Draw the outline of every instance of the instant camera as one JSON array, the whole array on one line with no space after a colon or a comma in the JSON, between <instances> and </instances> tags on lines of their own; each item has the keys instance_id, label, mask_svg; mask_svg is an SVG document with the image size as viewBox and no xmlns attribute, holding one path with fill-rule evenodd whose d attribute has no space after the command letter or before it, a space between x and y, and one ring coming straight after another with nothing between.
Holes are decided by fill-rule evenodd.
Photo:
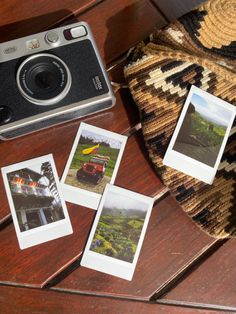
<instances>
[{"instance_id":1,"label":"instant camera","mask_svg":"<svg viewBox=\"0 0 236 314\"><path fill-rule=\"evenodd\" d=\"M0 44L0 138L4 140L10 139L71 120L104 110L113 106L115 102L115 98L88 24L80 22Z\"/></svg>"}]
</instances>

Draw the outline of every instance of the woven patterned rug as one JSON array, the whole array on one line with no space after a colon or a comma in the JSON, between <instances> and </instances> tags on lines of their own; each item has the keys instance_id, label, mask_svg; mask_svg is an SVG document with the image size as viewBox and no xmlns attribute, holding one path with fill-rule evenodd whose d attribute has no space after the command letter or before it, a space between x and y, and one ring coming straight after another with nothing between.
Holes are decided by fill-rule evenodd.
<instances>
[{"instance_id":1,"label":"woven patterned rug","mask_svg":"<svg viewBox=\"0 0 236 314\"><path fill-rule=\"evenodd\" d=\"M128 58L128 63L124 70L125 76L134 99L140 111L143 134L150 157L156 169L157 173L184 210L200 228L215 238L236 237L236 127L235 120L213 185L206 184L192 177L171 168L163 165L162 161L190 88L192 84L236 106L236 0L210 0L199 7L163 29L154 32L145 42L141 42L130 54Z\"/></svg>"}]
</instances>

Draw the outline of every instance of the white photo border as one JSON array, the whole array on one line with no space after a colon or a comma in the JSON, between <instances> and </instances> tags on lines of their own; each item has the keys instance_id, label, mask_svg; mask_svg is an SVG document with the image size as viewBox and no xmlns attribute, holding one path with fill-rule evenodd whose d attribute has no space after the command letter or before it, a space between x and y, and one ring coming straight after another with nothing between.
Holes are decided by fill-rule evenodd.
<instances>
[{"instance_id":1,"label":"white photo border","mask_svg":"<svg viewBox=\"0 0 236 314\"><path fill-rule=\"evenodd\" d=\"M102 194L97 193L93 192L77 187L75 187L65 183L66 178L80 139L82 132L86 130L90 131L99 135L103 135L110 138L117 140L121 142L121 147L118 156L116 160L115 166L111 177L110 184L114 183L118 170L123 154L128 137L126 136L94 126L88 124L83 122L81 122L80 126L77 132L72 148L64 170L63 174L61 178L61 183L64 197L66 201L79 205L80 205L97 210L100 201L102 196Z\"/></svg>"},{"instance_id":2,"label":"white photo border","mask_svg":"<svg viewBox=\"0 0 236 314\"><path fill-rule=\"evenodd\" d=\"M225 148L231 128L233 124L236 112L236 107L217 97L193 85L192 85L184 105L177 124L168 147L163 160L163 164L173 168L204 182L208 184L212 184ZM194 159L174 150L173 147L175 143L184 119L190 102L192 98L193 94L199 95L205 99L209 100L215 104L218 105L231 112L232 114L223 139L220 150L216 159L214 167L209 166L201 162Z\"/></svg>"},{"instance_id":3,"label":"white photo border","mask_svg":"<svg viewBox=\"0 0 236 314\"><path fill-rule=\"evenodd\" d=\"M1 168L2 175L5 188L16 232L16 233L20 248L23 249L39 244L73 233L72 227L67 209L63 196L61 189L60 184L52 154L47 155L14 164ZM56 184L62 207L65 218L58 221L54 222L44 225L28 230L24 231L20 231L19 224L13 200L12 195L7 176L7 174L17 170L23 169L37 164L41 164L49 161L53 171L54 177Z\"/></svg>"},{"instance_id":4,"label":"white photo border","mask_svg":"<svg viewBox=\"0 0 236 314\"><path fill-rule=\"evenodd\" d=\"M154 200L153 198L146 196L140 194L120 187L109 184L107 184L105 189L91 230L84 252L81 262L81 266L82 266L105 273L127 280L131 281L132 280L135 269L142 246L153 206ZM103 208L107 195L109 195L109 192L114 192L123 196L126 196L142 203L146 203L147 207L146 215L135 254L132 263L127 262L122 260L107 256L90 250L91 244L95 234L97 227Z\"/></svg>"}]
</instances>

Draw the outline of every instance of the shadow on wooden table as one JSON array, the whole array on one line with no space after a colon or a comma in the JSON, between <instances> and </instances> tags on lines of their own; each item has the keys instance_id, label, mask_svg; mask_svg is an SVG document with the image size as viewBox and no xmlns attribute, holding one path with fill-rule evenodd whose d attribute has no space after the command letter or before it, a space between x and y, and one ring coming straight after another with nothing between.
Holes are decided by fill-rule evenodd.
<instances>
[{"instance_id":1,"label":"shadow on wooden table","mask_svg":"<svg viewBox=\"0 0 236 314\"><path fill-rule=\"evenodd\" d=\"M11 40L44 31L48 29L54 28L71 23L77 22L78 21L72 11L66 10L60 10L43 15L32 17L32 18L5 25L0 26L0 42L10 41Z\"/></svg>"}]
</instances>

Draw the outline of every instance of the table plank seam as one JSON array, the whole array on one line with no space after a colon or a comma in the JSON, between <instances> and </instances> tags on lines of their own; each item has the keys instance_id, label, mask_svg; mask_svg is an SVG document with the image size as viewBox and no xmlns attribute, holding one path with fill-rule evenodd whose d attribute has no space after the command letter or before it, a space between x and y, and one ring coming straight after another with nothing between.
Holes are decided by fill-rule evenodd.
<instances>
[{"instance_id":1,"label":"table plank seam","mask_svg":"<svg viewBox=\"0 0 236 314\"><path fill-rule=\"evenodd\" d=\"M215 240L209 237L208 243L206 245L204 235L202 241L197 242L196 246L194 245L195 251L191 247L191 241L185 243L185 239L188 241L188 236L193 235L190 222L190 228L183 231L183 236L178 238L183 241L182 243L186 244L189 249L190 253L187 251L182 251L182 247L180 244L177 251L176 249L175 232L175 227L178 221L179 223L178 217L183 215L181 208L174 203L174 197L170 195L169 190L156 178L155 181L155 175L157 176L154 167L149 159L147 152L145 148L143 138L137 133L142 131L142 126L138 119L137 120L138 115L132 114L132 110L135 109L135 104L129 99L127 90L119 90L120 95L124 95L120 98L123 103L124 110L119 110L119 118L123 119L124 123L120 123L122 127L119 128L119 133L126 135L130 138L133 137L132 142L134 153L131 154L129 149L126 156L134 156L143 154L143 158L137 159L141 161L141 165L145 166L142 171L139 171L133 178L137 178L137 182L142 182L143 188L141 189L141 193L146 194L154 198L154 206L158 205L160 201L164 199L164 206L160 206L158 209L157 214L161 216L160 213L166 213L166 209L168 209L168 201L166 201L167 196L171 198L171 202L169 207L169 211L163 217L163 223L159 229L159 220L162 219L155 220L157 216L156 215L154 221L158 222L152 226L152 230L155 230L155 234L151 233L153 241L158 242L158 238L160 234L159 230L165 229L168 226L166 234L165 230L160 241L165 240L164 242L167 246L167 248L162 245L164 251L161 251L167 259L171 256L171 261L175 260L176 254L183 254L178 260L177 258L175 267L171 267L175 264L161 263L162 255L157 248L154 258L151 259L152 263L148 263L151 265L148 275L152 283L151 288L145 290L139 295L132 294L132 289L127 291L126 286L124 290L120 290L115 286L116 290L112 290L113 277L111 280L111 289L103 290L91 291L88 287L87 282L89 279L92 284L90 288L94 285L93 281L97 276L96 274L90 278L86 276L84 277L85 281L85 285L79 285L80 290L73 289L73 282L78 283L81 281L76 281L78 277L74 276L79 266L80 268L80 263L86 241L85 237L89 234L90 224L92 224L93 215L86 209L82 215L84 226L86 226L80 235L80 229L76 228L79 235L79 240L82 233L83 236L83 241L78 242L80 244L78 248L77 243L77 237L75 236L74 246L72 247L68 246L66 252L62 249L58 250L60 246L51 246L52 250L49 250L50 254L46 255L39 250L39 254L35 254L36 258L35 262L31 263L30 256L26 254L26 263L23 258L17 259L19 249L16 242L13 238L14 234L14 229L12 225L12 219L10 214L8 214L8 206L3 207L4 211L3 212L5 216L0 221L0 231L5 229L2 234L3 238L7 239L7 235L9 235L13 242L3 242L6 243L14 243L12 254L6 254L6 257L2 264L6 266L6 273L12 269L17 271L15 272L8 272L12 277L3 276L2 279L9 279L12 281L0 281L0 286L15 287L16 292L22 288L27 288L29 292L26 294L30 296L30 288L32 292L35 290L43 291L47 294L53 291L61 294L70 295L70 294L77 295L76 302L80 295L87 296L103 298L103 299L110 298L105 302L109 303L109 299L111 301L117 299L129 301L139 301L148 304L156 304L157 312L159 307L158 304L162 304L169 307L170 311L174 306L178 306L177 312L181 313L185 308L198 310L203 309L203 311L208 309L213 310L235 312L236 310L233 303L232 306L227 306L216 304L218 300L216 300L212 304L197 302L193 302L197 299L195 297L191 302L178 300L180 297L175 297L168 299L166 294L181 282L186 279L189 275L194 273L195 269L205 261L218 250L220 249L221 245L228 240ZM44 28L48 29L60 26L64 23L72 23L78 20L83 20L84 13L89 12L96 13L96 8L101 8L97 11L102 11L109 15L111 20L115 22L112 25L108 23L102 25L102 30L105 35L108 28L108 35L113 34L114 28L110 26L114 25L118 35L123 33L122 32L119 27L117 29L117 22L114 18L116 13L118 16L118 22L122 24L119 19L120 10L114 10L115 14L112 14L112 5L108 6L109 1L101 0L88 0L87 3L77 3L69 10L61 16L56 15L56 20L47 22L48 26ZM105 44L106 48L105 54L107 61L108 65L115 62L111 60L116 60L118 59L117 55L123 56L124 60L127 52L124 53L125 49L133 46L139 40L137 36L132 38L124 48L122 45L119 51L120 39L117 45L114 39L115 47L113 50L111 45L107 46L107 39L113 39L111 36L107 36ZM156 12L153 16L157 15L157 12L163 20L168 23L170 19L167 12L158 1L152 0L148 0L147 3L152 7L151 11ZM133 185L126 177L122 182L123 171L117 181L117 184L122 187L122 183L128 189L138 190L140 188L140 184L136 183ZM151 250L147 250L148 254L143 256L145 261L145 267L138 270L141 274L143 269L147 270L147 266L150 256L153 251L153 246L150 245ZM33 271L27 272L25 277L19 272L18 274L17 267L22 270L28 264L31 268L33 265ZM73 274L71 282L68 286L56 286L71 274ZM160 270L165 274L164 278L160 283L160 287L158 284L160 280L156 282L152 276L152 273L157 279L160 274L160 278L162 278ZM123 65L121 65L117 77L117 81L123 80L123 76L121 73ZM41 267L47 259L46 256L52 260L48 267ZM172 218L172 210L175 210L176 214L169 225L168 214L169 213ZM102 4L111 8L110 13L103 10ZM138 28L139 37L142 41L143 32ZM141 21L148 21L150 15L147 13L148 18L145 20L143 14ZM172 234L172 238L174 241L170 241L168 232ZM146 33L147 34L152 31L152 24ZM95 23L99 32L100 23ZM9 249L9 245L5 245L6 253ZM138 287L134 293L141 293ZM127 169L127 162L125 161L125 166L123 170ZM179 224L179 230L183 230L180 222ZM96 124L95 119L90 124ZM8 226L9 228L9 232L4 228ZM136 286L136 282L133 280L133 286ZM55 157L57 157L57 150L55 150ZM152 268L155 264L159 266L155 268ZM198 237L198 233L196 234L194 240ZM68 145L65 151L70 149ZM52 150L48 146L46 150ZM19 266L16 261L20 260ZM150 25L147 23L143 23L143 25ZM82 211L83 207L77 209ZM170 249L168 245L172 242ZM116 114L117 110L114 110L114 114ZM160 262L158 259L158 253L160 258ZM20 283L16 283L19 278ZM56 256L55 260L51 257ZM150 20L157 21L154 18ZM117 296L115 291L119 292ZM11 266L10 260L13 261ZM92 23L95 19L91 19ZM131 34L135 34L135 32L131 32ZM126 95L128 99L124 99ZM56 247L56 251L52 249ZM37 260L41 256L37 264ZM38 281L38 285L34 283ZM57 131L60 135L60 130ZM56 255L59 252L60 256ZM161 269L160 265L164 266ZM200 242L201 247L198 246ZM77 217L76 215L71 218ZM95 286L96 288L96 280L95 281ZM149 282L147 282L147 287L148 286ZM132 22L131 25L131 30L132 29ZM41 24L40 28L43 28ZM110 40L108 42L114 42ZM116 48L116 47L118 47L118 52ZM5 233L6 237L3 237ZM201 234L199 238L202 238ZM63 249L66 246L62 246ZM185 258L181 257L185 255ZM25 279L27 281L21 281ZM140 5L139 8L139 12L140 12ZM72 208L76 210L77 208ZM105 280L105 285L107 285Z\"/></svg>"},{"instance_id":2,"label":"table plank seam","mask_svg":"<svg viewBox=\"0 0 236 314\"><path fill-rule=\"evenodd\" d=\"M12 223L12 219L11 214L8 214L8 215L4 217L1 219L0 220L0 231L10 224Z\"/></svg>"},{"instance_id":3,"label":"table plank seam","mask_svg":"<svg viewBox=\"0 0 236 314\"><path fill-rule=\"evenodd\" d=\"M84 9L81 10L81 6L79 9L72 11L71 10L71 14L69 14L49 25L45 30L60 27L67 24L75 23L79 21L79 17L88 12L91 10L95 9L95 7L103 2L107 1L105 0L96 0L96 3L90 3L92 4L88 6L84 6Z\"/></svg>"},{"instance_id":4,"label":"table plank seam","mask_svg":"<svg viewBox=\"0 0 236 314\"><path fill-rule=\"evenodd\" d=\"M92 3L88 6L85 5L85 6L81 8L81 7L76 10L72 11L71 10L71 14L66 15L60 19L48 25L47 28L42 30L43 31L53 28L61 27L63 25L67 24L67 21L69 25L70 24L74 21L77 21L79 16L84 14L89 11L95 8L96 6L105 1L106 0L96 0L96 3Z\"/></svg>"},{"instance_id":5,"label":"table plank seam","mask_svg":"<svg viewBox=\"0 0 236 314\"><path fill-rule=\"evenodd\" d=\"M170 21L166 14L164 12L158 5L155 1L151 0L149 0L152 5L159 13L168 24Z\"/></svg>"},{"instance_id":6,"label":"table plank seam","mask_svg":"<svg viewBox=\"0 0 236 314\"><path fill-rule=\"evenodd\" d=\"M211 255L215 253L220 247L228 241L228 239L215 239L215 240L208 245L207 245L196 255L190 260L188 264L182 265L184 266L177 271L174 275L153 294L150 299L158 301L162 299L166 293L167 293L175 287L181 281L194 271L195 267L199 266L202 263Z\"/></svg>"},{"instance_id":7,"label":"table plank seam","mask_svg":"<svg viewBox=\"0 0 236 314\"><path fill-rule=\"evenodd\" d=\"M67 267L63 268L61 272L59 271L50 277L42 284L42 288L50 288L54 286L55 286L62 281L68 276L75 270L79 267L80 267L80 262L82 257L83 251L81 251ZM154 198L154 206L156 206L158 202L162 200L164 198L169 194L169 192L167 188L163 188L164 189L159 192L159 194L158 192Z\"/></svg>"},{"instance_id":8,"label":"table plank seam","mask_svg":"<svg viewBox=\"0 0 236 314\"><path fill-rule=\"evenodd\" d=\"M149 304L157 304L169 306L177 306L180 308L198 309L209 310L226 311L230 313L235 313L236 309L236 307L232 307L212 304L208 304L189 302L174 300L157 300L155 301L151 300L147 300L136 298L123 297L112 295L99 295L95 293L89 292L88 293L84 292L80 292L76 290L59 289L51 288L39 288L38 286L17 284L10 282L3 282L5 283L0 282L0 286L6 287L23 288L31 290L48 291L52 291L59 294L61 293L66 294L86 296L92 296L101 298L112 299L124 300L135 301L144 303Z\"/></svg>"},{"instance_id":9,"label":"table plank seam","mask_svg":"<svg viewBox=\"0 0 236 314\"><path fill-rule=\"evenodd\" d=\"M77 294L83 294L88 295L86 294L97 296L113 296L117 298L137 300L149 300L155 302L161 298L165 294L172 289L173 285L176 285L179 280L189 271L193 270L193 268L201 262L206 257L214 253L218 248L224 244L228 240L218 240L218 239L209 245L208 245L201 250L199 254L195 255L189 263L180 268L178 272L176 273L164 284L150 297L148 298L136 296L128 296L114 295L111 293L105 293L107 292L100 293L83 290L83 291L73 289L56 287L49 286L51 290L55 291L59 290L60 291L69 292Z\"/></svg>"},{"instance_id":10,"label":"table plank seam","mask_svg":"<svg viewBox=\"0 0 236 314\"><path fill-rule=\"evenodd\" d=\"M82 251L76 255L73 259L67 260L67 263L63 265L60 269L55 272L49 277L41 283L41 287L45 287L49 286L54 285L59 282L71 273L74 269L78 267L79 260L78 262L78 260L82 253ZM151 195L149 196L153 196L155 200L155 205L163 198L168 194L169 194L168 189L163 186L162 190L158 190ZM9 225L12 221L11 215L8 215L4 222L0 225L0 230L3 229ZM130 138L135 136L138 132L132 132L132 135L129 136ZM12 285L14 284L10 282L8 282Z\"/></svg>"},{"instance_id":11,"label":"table plank seam","mask_svg":"<svg viewBox=\"0 0 236 314\"><path fill-rule=\"evenodd\" d=\"M109 309L109 301L115 300L126 301L135 302L139 302L140 305L144 304L148 305L152 305L154 310L155 304L157 308L159 304L160 303L150 301L140 300L132 300L124 298L118 298L110 296L106 297L97 296L84 294L77 294L77 295L89 297L93 297L93 296L100 299L106 300L107 304L107 309ZM62 298L64 296L75 295L74 293L59 291L54 291L47 289L43 289L27 287L22 287L24 288L33 291L31 290L37 291L37 290L42 292L43 290L45 293L45 298L47 295L46 293L54 293L58 295L59 297L61 294ZM198 308L196 304L195 303L192 307L191 304L187 305L182 305L177 302L177 306L180 310L181 308L198 309L206 309L206 308L201 306ZM168 309L176 305L174 303L164 304L161 303L161 305L165 305ZM6 288L10 286L5 285L5 289ZM18 287L12 287L13 289ZM23 288L19 286L18 288Z\"/></svg>"},{"instance_id":12,"label":"table plank seam","mask_svg":"<svg viewBox=\"0 0 236 314\"><path fill-rule=\"evenodd\" d=\"M96 2L92 4L88 7L85 7L85 9L81 11L80 9L76 10L73 12L75 16L75 17L79 17L79 16L84 14L98 6L102 3L108 0L96 0Z\"/></svg>"},{"instance_id":13,"label":"table plank seam","mask_svg":"<svg viewBox=\"0 0 236 314\"><path fill-rule=\"evenodd\" d=\"M198 303L192 302L183 301L173 300L157 300L156 302L157 304L168 305L178 306L183 307L190 308L194 309L194 308L198 309L211 310L224 311L236 313L236 307L226 306L215 304Z\"/></svg>"},{"instance_id":14,"label":"table plank seam","mask_svg":"<svg viewBox=\"0 0 236 314\"><path fill-rule=\"evenodd\" d=\"M43 289L38 287L40 286L37 285L29 284L23 284L17 283L10 281L0 281L0 286L18 287L21 288L27 288L38 289Z\"/></svg>"},{"instance_id":15,"label":"table plank seam","mask_svg":"<svg viewBox=\"0 0 236 314\"><path fill-rule=\"evenodd\" d=\"M62 281L70 274L79 267L80 267L80 263L82 258L83 250L70 265L69 265L60 272L53 276L53 275L45 281L41 288L43 288L47 289L52 287L56 285L60 282Z\"/></svg>"},{"instance_id":16,"label":"table plank seam","mask_svg":"<svg viewBox=\"0 0 236 314\"><path fill-rule=\"evenodd\" d=\"M87 290L78 290L66 288L56 287L51 287L49 288L52 292L53 291L68 293L79 295L84 295L98 297L103 297L115 299L125 300L136 301L149 302L153 304L154 303L156 303L156 301L151 300L148 298L141 297L132 295L125 295L111 294L94 292Z\"/></svg>"},{"instance_id":17,"label":"table plank seam","mask_svg":"<svg viewBox=\"0 0 236 314\"><path fill-rule=\"evenodd\" d=\"M36 285L32 284L23 283L21 284L10 281L0 281L0 285L5 285L21 287L36 288L47 288L51 286L51 282L56 282L56 284L60 282L62 280L74 270L78 267L78 264L76 268L75 265L79 263L82 257L82 253L84 252L80 252L80 253L76 255L73 259L70 260L54 273L43 282L42 283L40 286L37 283ZM63 274L66 273L66 275Z\"/></svg>"},{"instance_id":18,"label":"table plank seam","mask_svg":"<svg viewBox=\"0 0 236 314\"><path fill-rule=\"evenodd\" d=\"M141 123L139 123L134 126L134 127L124 130L121 134L126 136L129 138L136 135L139 130L140 132L141 128ZM12 223L12 220L11 215L9 212L9 214L1 219L0 220L0 231L5 227ZM168 194L168 190L167 188L163 186L163 189L156 194L150 195L150 196L154 197L155 200L160 198L166 194L167 192ZM151 161L149 162L150 166L151 166ZM8 210L10 211L10 209Z\"/></svg>"}]
</instances>

